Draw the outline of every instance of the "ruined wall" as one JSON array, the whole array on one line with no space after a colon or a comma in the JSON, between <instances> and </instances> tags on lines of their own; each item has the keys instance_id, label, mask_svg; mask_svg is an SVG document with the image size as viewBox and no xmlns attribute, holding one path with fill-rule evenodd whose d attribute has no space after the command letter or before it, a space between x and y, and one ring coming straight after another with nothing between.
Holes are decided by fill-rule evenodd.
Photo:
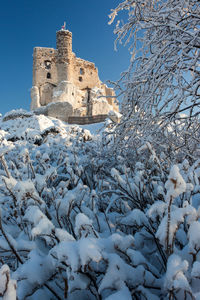
<instances>
[{"instance_id":1,"label":"ruined wall","mask_svg":"<svg viewBox=\"0 0 200 300\"><path fill-rule=\"evenodd\" d=\"M35 49L34 47L33 60L33 86L37 86L39 90L40 102L41 105L45 105L52 101L52 93L53 87L57 86L58 78L57 66L56 64L57 50L56 50L52 48L46 48L36 47Z\"/></svg>"},{"instance_id":2,"label":"ruined wall","mask_svg":"<svg viewBox=\"0 0 200 300\"><path fill-rule=\"evenodd\" d=\"M106 96L106 101L107 99L108 104L112 106L114 110L118 112L119 111L119 107L118 102L116 99L114 90L112 88L108 88L105 84L101 84L103 85L101 86L104 91L104 95Z\"/></svg>"},{"instance_id":3,"label":"ruined wall","mask_svg":"<svg viewBox=\"0 0 200 300\"><path fill-rule=\"evenodd\" d=\"M100 82L98 74L98 70L95 66L95 64L88 61L82 60L84 59L76 58L74 55L72 63L73 72L72 70L72 82L80 89L92 88L96 87L100 88L100 86L101 82Z\"/></svg>"},{"instance_id":4,"label":"ruined wall","mask_svg":"<svg viewBox=\"0 0 200 300\"><path fill-rule=\"evenodd\" d=\"M56 58L57 54L57 50L52 48L46 48L36 47L34 48L33 57L33 86L40 86L45 83L48 82L53 84L57 84L58 79L57 74Z\"/></svg>"}]
</instances>

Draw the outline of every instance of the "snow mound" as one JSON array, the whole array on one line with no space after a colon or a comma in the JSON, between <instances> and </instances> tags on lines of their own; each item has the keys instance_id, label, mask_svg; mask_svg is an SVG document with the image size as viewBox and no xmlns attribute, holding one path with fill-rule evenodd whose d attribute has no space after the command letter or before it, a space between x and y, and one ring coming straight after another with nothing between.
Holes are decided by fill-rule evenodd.
<instances>
[{"instance_id":1,"label":"snow mound","mask_svg":"<svg viewBox=\"0 0 200 300\"><path fill-rule=\"evenodd\" d=\"M41 136L45 135L48 132L59 132L59 130L54 124L51 120L43 115L38 116L31 113L26 112L22 110L17 110L19 111L11 111L10 113L6 114L3 120L4 121L0 123L0 129L7 133L7 140L13 141L20 140L31 140L34 142L41 139Z\"/></svg>"},{"instance_id":2,"label":"snow mound","mask_svg":"<svg viewBox=\"0 0 200 300\"><path fill-rule=\"evenodd\" d=\"M12 120L18 118L27 118L32 116L34 114L31 112L29 112L25 110L21 109L16 109L18 110L13 110L5 114L3 118L3 121Z\"/></svg>"}]
</instances>

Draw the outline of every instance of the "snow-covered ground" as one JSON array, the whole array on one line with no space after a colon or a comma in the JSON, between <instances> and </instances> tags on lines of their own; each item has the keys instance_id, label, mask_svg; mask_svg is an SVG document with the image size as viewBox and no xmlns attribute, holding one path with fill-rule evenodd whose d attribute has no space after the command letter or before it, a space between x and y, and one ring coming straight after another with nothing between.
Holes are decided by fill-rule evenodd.
<instances>
[{"instance_id":1,"label":"snow-covered ground","mask_svg":"<svg viewBox=\"0 0 200 300\"><path fill-rule=\"evenodd\" d=\"M166 154L158 155L156 150L148 142L137 150L137 161L133 162L130 157L117 156L111 151L115 136L111 128L103 129L103 123L83 126L69 125L58 120L21 111L12 111L0 119L0 264L0 296L4 300L15 300L17 293L18 300L56 299L127 300L136 299L147 300L169 299L173 294L177 300L200 299L200 274L199 270L200 234L199 210L200 200L200 160L192 164L186 159L181 163L171 166Z\"/></svg>"},{"instance_id":2,"label":"snow-covered ground","mask_svg":"<svg viewBox=\"0 0 200 300\"><path fill-rule=\"evenodd\" d=\"M64 129L67 131L72 127L79 127L85 130L89 130L92 135L98 135L103 128L105 123L99 123L84 125L70 125L57 119L49 117L45 117L44 115L34 115L33 113L22 110L14 110L9 112L2 117L0 121L0 125L2 130L4 130L17 138L24 138L34 139L37 134L41 134L47 130L49 130L54 127L55 128L59 128Z\"/></svg>"}]
</instances>

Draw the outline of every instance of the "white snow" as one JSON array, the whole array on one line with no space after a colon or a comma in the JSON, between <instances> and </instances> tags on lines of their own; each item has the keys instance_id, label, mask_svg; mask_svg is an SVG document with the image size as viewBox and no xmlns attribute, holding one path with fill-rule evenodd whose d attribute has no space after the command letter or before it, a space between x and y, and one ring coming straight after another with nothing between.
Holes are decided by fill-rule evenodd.
<instances>
[{"instance_id":1,"label":"white snow","mask_svg":"<svg viewBox=\"0 0 200 300\"><path fill-rule=\"evenodd\" d=\"M133 290L142 299L157 300L173 290L179 300L180 289L190 292L198 299L200 291L198 284L194 287L191 282L198 282L199 270L200 228L199 188L200 162L195 162L191 167L188 161L172 166L170 173L168 162L164 161L165 167L158 163L161 158L151 146L145 142L145 148L136 154L138 160L133 166L128 163L125 156L110 157L101 142L105 132L102 128L103 124L96 124L84 126L69 125L55 119L42 116L10 114L11 118L0 122L0 154L4 160L0 165L0 192L1 220L7 239L0 233L0 251L5 263L12 264L12 273L7 267L3 267L10 275L8 299L16 299L15 287L17 282L17 299L25 299L32 293L31 300L54 298L46 285L56 291L61 299L66 291L68 299L94 299L98 292L103 299L132 299ZM171 209L169 229L169 242L172 254L166 253L167 224L169 204ZM3 274L0 283L0 292L5 286L5 278ZM13 253L12 246L22 261L22 265ZM146 154L150 158L149 162L145 161ZM164 268L165 262L167 266L166 273ZM93 297L90 288L95 293ZM55 282L60 284L56 287ZM169 202L171 196L173 201Z\"/></svg>"},{"instance_id":2,"label":"white snow","mask_svg":"<svg viewBox=\"0 0 200 300\"><path fill-rule=\"evenodd\" d=\"M173 289L173 288L178 289L189 291L191 290L189 284L189 283L184 273L187 271L188 267L188 263L186 260L182 261L180 257L178 255L174 254L172 254L169 258L168 260L167 269L165 280L165 288L169 291Z\"/></svg>"},{"instance_id":3,"label":"white snow","mask_svg":"<svg viewBox=\"0 0 200 300\"><path fill-rule=\"evenodd\" d=\"M0 270L0 294L3 295L2 300L16 300L16 289L17 285L16 280L12 280L10 277L10 270L8 266L9 265L3 265Z\"/></svg>"},{"instance_id":4,"label":"white snow","mask_svg":"<svg viewBox=\"0 0 200 300\"><path fill-rule=\"evenodd\" d=\"M169 201L169 200L171 196L175 198L181 194L182 193L186 191L186 184L184 180L179 171L179 169L177 165L173 165L170 171L169 177L165 185L165 187L167 190L166 200Z\"/></svg>"}]
</instances>

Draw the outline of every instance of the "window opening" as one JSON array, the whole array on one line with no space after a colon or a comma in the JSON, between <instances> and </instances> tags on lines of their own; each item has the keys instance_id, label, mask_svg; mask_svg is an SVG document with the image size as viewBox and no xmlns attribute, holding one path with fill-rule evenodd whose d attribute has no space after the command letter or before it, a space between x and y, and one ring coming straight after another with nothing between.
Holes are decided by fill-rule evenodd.
<instances>
[{"instance_id":1,"label":"window opening","mask_svg":"<svg viewBox=\"0 0 200 300\"><path fill-rule=\"evenodd\" d=\"M83 81L82 77L79 77L79 81L82 82Z\"/></svg>"},{"instance_id":2,"label":"window opening","mask_svg":"<svg viewBox=\"0 0 200 300\"><path fill-rule=\"evenodd\" d=\"M47 79L51 79L51 73L47 73Z\"/></svg>"},{"instance_id":3,"label":"window opening","mask_svg":"<svg viewBox=\"0 0 200 300\"><path fill-rule=\"evenodd\" d=\"M80 68L80 74L83 75L84 73L84 69L82 68Z\"/></svg>"},{"instance_id":4,"label":"window opening","mask_svg":"<svg viewBox=\"0 0 200 300\"><path fill-rule=\"evenodd\" d=\"M47 69L51 69L51 62L49 60L45 60L47 61L44 61L45 68Z\"/></svg>"}]
</instances>

